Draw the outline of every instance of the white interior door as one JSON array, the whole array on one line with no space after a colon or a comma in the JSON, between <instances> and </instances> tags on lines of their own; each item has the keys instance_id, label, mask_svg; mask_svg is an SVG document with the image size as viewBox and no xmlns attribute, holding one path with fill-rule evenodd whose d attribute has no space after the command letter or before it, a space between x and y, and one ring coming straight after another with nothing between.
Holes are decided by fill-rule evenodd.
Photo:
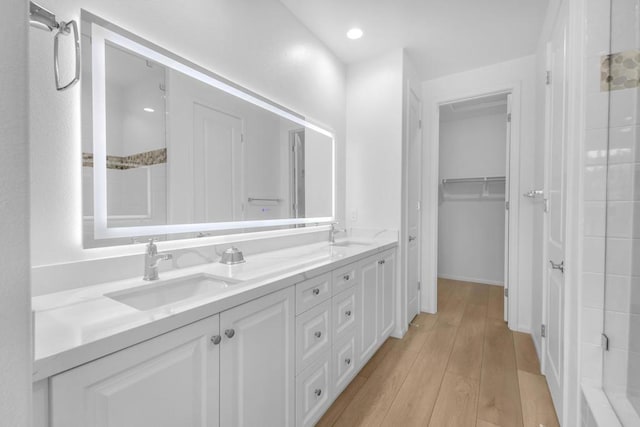
<instances>
[{"instance_id":1,"label":"white interior door","mask_svg":"<svg viewBox=\"0 0 640 427\"><path fill-rule=\"evenodd\" d=\"M198 103L194 103L193 108L194 132L193 162L194 186L194 221L202 223L239 220L243 219L242 182L242 122L239 118Z\"/></svg>"},{"instance_id":2,"label":"white interior door","mask_svg":"<svg viewBox=\"0 0 640 427\"><path fill-rule=\"evenodd\" d=\"M503 282L504 290L504 302L503 306L504 314L504 321L508 323L509 319L509 301L508 297L509 293L509 276L510 258L509 254L510 228L510 172L511 142L512 100L512 94L507 94L507 112L506 135L506 151L505 182L505 214L504 253L504 277Z\"/></svg>"},{"instance_id":3,"label":"white interior door","mask_svg":"<svg viewBox=\"0 0 640 427\"><path fill-rule=\"evenodd\" d=\"M565 244L566 182L565 159L567 136L567 88L566 79L567 57L566 49L567 35L566 5L560 13L549 47L550 84L547 89L548 102L547 123L548 138L546 147L545 178L546 196L549 202L546 223L546 251L548 261L546 275L545 310L546 337L544 341L544 371L559 418L562 418L563 358L564 338L563 334L564 300L564 252Z\"/></svg>"},{"instance_id":4,"label":"white interior door","mask_svg":"<svg viewBox=\"0 0 640 427\"><path fill-rule=\"evenodd\" d=\"M421 164L421 126L420 122L421 110L420 98L409 88L408 138L407 155L408 176L407 183L407 243L406 260L407 296L407 318L410 322L420 311L420 253L421 249L420 234L420 210L421 176L420 168Z\"/></svg>"}]
</instances>

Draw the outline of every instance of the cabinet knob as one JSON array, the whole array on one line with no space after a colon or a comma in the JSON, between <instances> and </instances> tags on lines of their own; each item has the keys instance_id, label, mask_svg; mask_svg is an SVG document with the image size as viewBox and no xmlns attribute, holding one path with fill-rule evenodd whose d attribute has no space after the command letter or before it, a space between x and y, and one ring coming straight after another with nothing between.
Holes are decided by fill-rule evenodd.
<instances>
[{"instance_id":1,"label":"cabinet knob","mask_svg":"<svg viewBox=\"0 0 640 427\"><path fill-rule=\"evenodd\" d=\"M385 260L379 260L378 263L380 265L385 264Z\"/></svg>"},{"instance_id":2,"label":"cabinet knob","mask_svg":"<svg viewBox=\"0 0 640 427\"><path fill-rule=\"evenodd\" d=\"M211 337L211 342L215 345L216 345L220 344L221 340L221 336L219 335L215 335Z\"/></svg>"},{"instance_id":3,"label":"cabinet knob","mask_svg":"<svg viewBox=\"0 0 640 427\"><path fill-rule=\"evenodd\" d=\"M314 333L315 337L320 338L322 336L322 332L321 331L317 331Z\"/></svg>"},{"instance_id":4,"label":"cabinet knob","mask_svg":"<svg viewBox=\"0 0 640 427\"><path fill-rule=\"evenodd\" d=\"M351 314L351 310L347 310L345 313L346 318L347 317L350 317L352 313Z\"/></svg>"},{"instance_id":5,"label":"cabinet knob","mask_svg":"<svg viewBox=\"0 0 640 427\"><path fill-rule=\"evenodd\" d=\"M314 288L312 291L313 295L318 295L320 292L321 291L317 288Z\"/></svg>"},{"instance_id":6,"label":"cabinet knob","mask_svg":"<svg viewBox=\"0 0 640 427\"><path fill-rule=\"evenodd\" d=\"M343 278L345 281L349 281L350 280L350 276L351 275L347 274L343 276Z\"/></svg>"},{"instance_id":7,"label":"cabinet knob","mask_svg":"<svg viewBox=\"0 0 640 427\"><path fill-rule=\"evenodd\" d=\"M226 331L225 329L225 334L228 338L232 338L235 334L235 330L233 329L227 329Z\"/></svg>"},{"instance_id":8,"label":"cabinet knob","mask_svg":"<svg viewBox=\"0 0 640 427\"><path fill-rule=\"evenodd\" d=\"M318 388L319 389L315 389L314 393L316 397L320 397L322 394L322 390Z\"/></svg>"},{"instance_id":9,"label":"cabinet knob","mask_svg":"<svg viewBox=\"0 0 640 427\"><path fill-rule=\"evenodd\" d=\"M352 364L351 363L351 359L350 358L346 358L345 360L345 364L348 365Z\"/></svg>"}]
</instances>

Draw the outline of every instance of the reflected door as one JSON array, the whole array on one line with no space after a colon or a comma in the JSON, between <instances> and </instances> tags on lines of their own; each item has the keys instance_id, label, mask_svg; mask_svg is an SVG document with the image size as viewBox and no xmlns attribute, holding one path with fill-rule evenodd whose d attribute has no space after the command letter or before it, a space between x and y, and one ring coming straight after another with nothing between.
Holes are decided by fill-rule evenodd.
<instances>
[{"instance_id":1,"label":"reflected door","mask_svg":"<svg viewBox=\"0 0 640 427\"><path fill-rule=\"evenodd\" d=\"M234 221L243 219L243 206L241 186L242 172L242 122L239 118L200 104L194 104L194 137L193 141L194 205L194 222L205 222Z\"/></svg>"}]
</instances>

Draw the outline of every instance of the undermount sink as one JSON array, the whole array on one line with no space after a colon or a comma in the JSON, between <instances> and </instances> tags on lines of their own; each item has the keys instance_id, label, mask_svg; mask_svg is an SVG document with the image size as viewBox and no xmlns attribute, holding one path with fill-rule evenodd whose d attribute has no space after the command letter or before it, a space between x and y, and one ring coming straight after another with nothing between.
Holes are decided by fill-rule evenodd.
<instances>
[{"instance_id":1,"label":"undermount sink","mask_svg":"<svg viewBox=\"0 0 640 427\"><path fill-rule=\"evenodd\" d=\"M152 309L201 295L205 295L209 296L225 289L234 284L240 282L237 280L219 277L203 273L149 284L129 289L105 294L105 296L139 310L144 311Z\"/></svg>"},{"instance_id":2,"label":"undermount sink","mask_svg":"<svg viewBox=\"0 0 640 427\"><path fill-rule=\"evenodd\" d=\"M369 246L369 243L362 241L349 240L345 240L343 241L336 241L336 242L332 244L332 246L347 247L368 246Z\"/></svg>"}]
</instances>

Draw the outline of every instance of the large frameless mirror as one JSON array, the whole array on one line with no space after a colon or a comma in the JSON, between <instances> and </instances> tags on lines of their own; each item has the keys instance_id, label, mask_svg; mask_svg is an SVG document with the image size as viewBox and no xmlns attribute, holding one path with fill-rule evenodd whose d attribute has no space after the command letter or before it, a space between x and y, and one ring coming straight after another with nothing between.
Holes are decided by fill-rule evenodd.
<instances>
[{"instance_id":1,"label":"large frameless mirror","mask_svg":"<svg viewBox=\"0 0 640 427\"><path fill-rule=\"evenodd\" d=\"M335 143L333 133L308 121L304 117L271 102L83 10L82 18L83 78L83 190L84 246L91 247L128 243L150 236L172 239L305 225L332 221L335 216Z\"/></svg>"}]
</instances>

